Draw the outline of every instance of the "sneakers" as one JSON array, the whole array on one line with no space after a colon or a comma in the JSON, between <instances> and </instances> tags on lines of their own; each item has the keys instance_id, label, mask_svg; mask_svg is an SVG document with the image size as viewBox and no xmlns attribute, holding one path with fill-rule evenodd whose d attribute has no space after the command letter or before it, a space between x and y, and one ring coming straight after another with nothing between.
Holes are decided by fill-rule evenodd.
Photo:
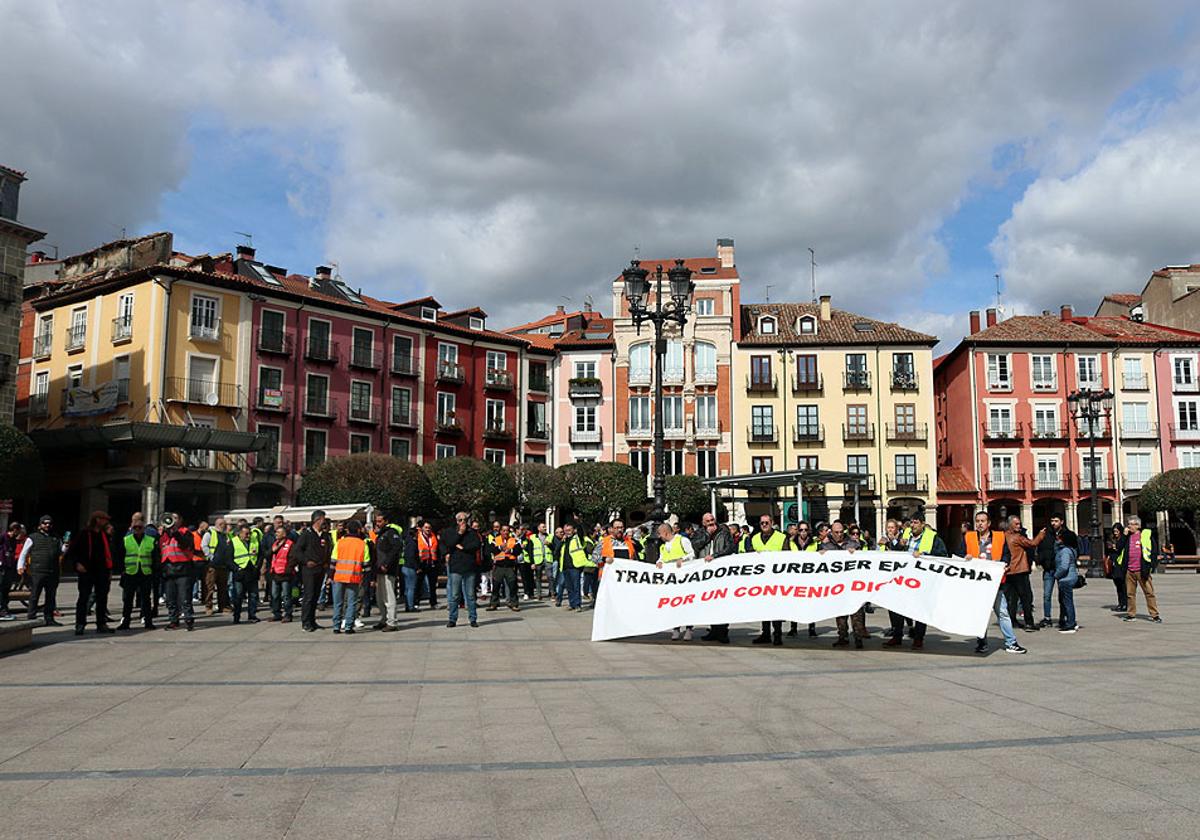
<instances>
[{"instance_id":1,"label":"sneakers","mask_svg":"<svg viewBox=\"0 0 1200 840\"><path fill-rule=\"evenodd\" d=\"M1126 615L1122 617L1122 621L1127 622L1132 622L1136 620L1136 616Z\"/></svg>"},{"instance_id":2,"label":"sneakers","mask_svg":"<svg viewBox=\"0 0 1200 840\"><path fill-rule=\"evenodd\" d=\"M359 619L354 620L353 629L362 629L366 627L365 623Z\"/></svg>"},{"instance_id":3,"label":"sneakers","mask_svg":"<svg viewBox=\"0 0 1200 840\"><path fill-rule=\"evenodd\" d=\"M974 652L978 654L984 654L988 652L989 647L987 641L979 641L976 645Z\"/></svg>"},{"instance_id":4,"label":"sneakers","mask_svg":"<svg viewBox=\"0 0 1200 840\"><path fill-rule=\"evenodd\" d=\"M1059 631L1062 634L1076 634L1078 627L1071 627L1069 628L1060 628Z\"/></svg>"},{"instance_id":5,"label":"sneakers","mask_svg":"<svg viewBox=\"0 0 1200 840\"><path fill-rule=\"evenodd\" d=\"M693 641L693 632L691 628L685 630L683 637L683 641Z\"/></svg>"},{"instance_id":6,"label":"sneakers","mask_svg":"<svg viewBox=\"0 0 1200 840\"><path fill-rule=\"evenodd\" d=\"M1022 646L1019 644L1007 645L1005 647L1005 652L1016 654L1026 654L1028 653L1027 649Z\"/></svg>"},{"instance_id":7,"label":"sneakers","mask_svg":"<svg viewBox=\"0 0 1200 840\"><path fill-rule=\"evenodd\" d=\"M447 628L452 628L456 627L456 622L454 621L448 621L446 625ZM337 632L336 629L335 632Z\"/></svg>"},{"instance_id":8,"label":"sneakers","mask_svg":"<svg viewBox=\"0 0 1200 840\"><path fill-rule=\"evenodd\" d=\"M680 640L680 634L678 629L672 629L671 632L670 637L672 641L676 641Z\"/></svg>"},{"instance_id":9,"label":"sneakers","mask_svg":"<svg viewBox=\"0 0 1200 840\"><path fill-rule=\"evenodd\" d=\"M477 621L473 620L469 622L470 627L476 628L480 627Z\"/></svg>"},{"instance_id":10,"label":"sneakers","mask_svg":"<svg viewBox=\"0 0 1200 840\"><path fill-rule=\"evenodd\" d=\"M1053 622L1050 618L1045 618L1037 625L1041 628L1045 628L1051 626L1052 626Z\"/></svg>"},{"instance_id":11,"label":"sneakers","mask_svg":"<svg viewBox=\"0 0 1200 840\"><path fill-rule=\"evenodd\" d=\"M1159 616L1155 616L1151 618L1152 622L1161 624L1163 619Z\"/></svg>"}]
</instances>

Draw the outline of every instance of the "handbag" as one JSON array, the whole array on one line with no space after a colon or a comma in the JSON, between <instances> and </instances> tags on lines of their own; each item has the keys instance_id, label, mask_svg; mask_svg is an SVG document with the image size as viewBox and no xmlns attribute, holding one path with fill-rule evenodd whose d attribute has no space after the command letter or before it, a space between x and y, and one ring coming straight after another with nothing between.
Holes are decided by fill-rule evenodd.
<instances>
[{"instance_id":1,"label":"handbag","mask_svg":"<svg viewBox=\"0 0 1200 840\"><path fill-rule=\"evenodd\" d=\"M1073 585L1073 589L1081 589L1087 585L1087 578L1083 575L1077 575L1076 579Z\"/></svg>"}]
</instances>

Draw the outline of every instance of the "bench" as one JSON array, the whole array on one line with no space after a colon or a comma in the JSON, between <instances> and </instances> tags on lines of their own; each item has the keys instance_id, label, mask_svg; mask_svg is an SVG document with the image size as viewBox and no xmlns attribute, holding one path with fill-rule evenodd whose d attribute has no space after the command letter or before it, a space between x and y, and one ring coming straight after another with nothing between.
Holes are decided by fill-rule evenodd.
<instances>
[{"instance_id":1,"label":"bench","mask_svg":"<svg viewBox=\"0 0 1200 840\"><path fill-rule=\"evenodd\" d=\"M1190 570L1200 574L1200 557L1192 556L1176 556L1175 560L1171 562L1160 562L1158 569L1159 572L1173 571L1178 570Z\"/></svg>"},{"instance_id":2,"label":"bench","mask_svg":"<svg viewBox=\"0 0 1200 840\"><path fill-rule=\"evenodd\" d=\"M40 621L17 620L0 622L0 653L10 652L31 646L33 638L33 628L42 625Z\"/></svg>"}]
</instances>

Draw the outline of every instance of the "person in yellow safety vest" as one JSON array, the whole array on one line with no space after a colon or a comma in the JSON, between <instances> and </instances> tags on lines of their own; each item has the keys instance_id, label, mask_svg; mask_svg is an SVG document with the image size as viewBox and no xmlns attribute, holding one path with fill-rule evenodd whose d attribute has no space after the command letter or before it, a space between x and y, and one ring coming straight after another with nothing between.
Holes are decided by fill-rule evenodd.
<instances>
[{"instance_id":1,"label":"person in yellow safety vest","mask_svg":"<svg viewBox=\"0 0 1200 840\"><path fill-rule=\"evenodd\" d=\"M257 555L254 551L250 525L241 524L236 535L231 538L233 561L233 567L231 578L233 617L233 624L241 623L243 601L246 601L248 623L257 623L258 593L257 581L258 577Z\"/></svg>"},{"instance_id":2,"label":"person in yellow safety vest","mask_svg":"<svg viewBox=\"0 0 1200 840\"><path fill-rule=\"evenodd\" d=\"M533 600L542 601L542 577L544 572L546 578L547 588L552 594L554 586L554 560L551 548L551 541L546 523L541 521L526 539L524 549L530 564L535 587Z\"/></svg>"},{"instance_id":3,"label":"person in yellow safety vest","mask_svg":"<svg viewBox=\"0 0 1200 840\"><path fill-rule=\"evenodd\" d=\"M264 549L264 544L271 541L265 537L263 516L255 516L251 525L251 547L256 566L260 571L264 566L267 553ZM256 583L261 583L260 601L269 605L270 599L269 585L266 574L259 574Z\"/></svg>"},{"instance_id":4,"label":"person in yellow safety vest","mask_svg":"<svg viewBox=\"0 0 1200 840\"><path fill-rule=\"evenodd\" d=\"M674 563L677 568L690 561L695 560L695 551L690 539L681 533L676 533L669 523L663 522L658 527L658 536L661 542L659 549L656 567L661 569L665 563ZM670 639L678 641L681 637L685 641L691 641L693 637L693 625L672 627Z\"/></svg>"},{"instance_id":5,"label":"person in yellow safety vest","mask_svg":"<svg viewBox=\"0 0 1200 840\"><path fill-rule=\"evenodd\" d=\"M1136 597L1138 588L1141 587L1151 619L1155 623L1162 622L1152 581L1152 572L1156 569L1159 558L1158 546L1150 531L1142 527L1141 519L1136 516L1129 516L1118 547L1115 565L1126 569L1127 612L1122 621L1135 621L1137 613Z\"/></svg>"},{"instance_id":6,"label":"person in yellow safety vest","mask_svg":"<svg viewBox=\"0 0 1200 840\"><path fill-rule=\"evenodd\" d=\"M333 598L333 634L354 634L358 591L363 578L363 571L367 558L367 548L361 524L352 518L344 523L332 555L334 568L332 592Z\"/></svg>"},{"instance_id":7,"label":"person in yellow safety vest","mask_svg":"<svg viewBox=\"0 0 1200 840\"><path fill-rule=\"evenodd\" d=\"M493 587L490 602L485 610L494 611L499 608L501 590L505 590L507 607L513 611L519 611L517 587L517 570L518 556L521 552L520 542L511 532L510 525L500 525L500 530L491 540L490 548L493 564Z\"/></svg>"},{"instance_id":8,"label":"person in yellow safety vest","mask_svg":"<svg viewBox=\"0 0 1200 840\"><path fill-rule=\"evenodd\" d=\"M884 533L880 536L877 546L879 551L906 552L908 547L908 541L903 538L899 520L893 519L888 519L884 528ZM912 632L913 620L889 610L889 622L891 626L884 631L884 636L891 637L884 643L883 647L896 647L901 646L906 626Z\"/></svg>"},{"instance_id":9,"label":"person in yellow safety vest","mask_svg":"<svg viewBox=\"0 0 1200 840\"><path fill-rule=\"evenodd\" d=\"M586 600L593 603L598 592L600 564L595 557L596 546L598 542L600 527L598 523L591 534L580 531L586 553L593 561L593 565L584 568L581 577L581 593Z\"/></svg>"},{"instance_id":10,"label":"person in yellow safety vest","mask_svg":"<svg viewBox=\"0 0 1200 840\"><path fill-rule=\"evenodd\" d=\"M748 539L748 552L784 551L790 549L785 533L776 529L773 517L769 514L763 514L759 520L759 531L755 533ZM762 633L753 640L753 644L760 645L772 644L779 647L783 644L782 619L773 621L762 621Z\"/></svg>"},{"instance_id":11,"label":"person in yellow safety vest","mask_svg":"<svg viewBox=\"0 0 1200 840\"><path fill-rule=\"evenodd\" d=\"M144 521L139 518L132 520L129 532L117 546L122 559L119 563L122 570L121 581L123 592L123 617L118 630L130 630L134 600L138 601L141 620L145 629L153 629L151 593L153 579L158 569L159 553L156 539L144 533Z\"/></svg>"},{"instance_id":12,"label":"person in yellow safety vest","mask_svg":"<svg viewBox=\"0 0 1200 840\"><path fill-rule=\"evenodd\" d=\"M573 523L568 523L563 526L563 539L559 547L556 559L565 578L568 597L568 608L575 612L583 612L580 585L583 570L596 567L587 551L583 539L577 534Z\"/></svg>"}]
</instances>

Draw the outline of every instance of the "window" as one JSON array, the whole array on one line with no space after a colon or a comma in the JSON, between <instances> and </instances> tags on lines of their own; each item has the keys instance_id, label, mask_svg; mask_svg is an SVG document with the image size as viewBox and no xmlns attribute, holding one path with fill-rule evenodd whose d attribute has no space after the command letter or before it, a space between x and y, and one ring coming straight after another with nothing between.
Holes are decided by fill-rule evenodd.
<instances>
[{"instance_id":1,"label":"window","mask_svg":"<svg viewBox=\"0 0 1200 840\"><path fill-rule=\"evenodd\" d=\"M1177 388L1186 388L1190 389L1195 387L1196 381L1194 358L1187 356L1177 356L1172 358L1173 368L1173 375L1174 383Z\"/></svg>"},{"instance_id":2,"label":"window","mask_svg":"<svg viewBox=\"0 0 1200 840\"><path fill-rule=\"evenodd\" d=\"M281 431L279 426L263 424L258 424L257 429L258 434L267 437L269 441L268 445L259 451L255 457L255 465L259 470L274 471L279 469L280 462L279 455Z\"/></svg>"},{"instance_id":3,"label":"window","mask_svg":"<svg viewBox=\"0 0 1200 840\"><path fill-rule=\"evenodd\" d=\"M849 405L847 408L847 435L852 438L867 438L869 434L868 415L868 409L866 405Z\"/></svg>"},{"instance_id":4,"label":"window","mask_svg":"<svg viewBox=\"0 0 1200 840\"><path fill-rule=\"evenodd\" d=\"M870 475L869 460L869 455L849 455L847 458L847 472L863 475Z\"/></svg>"},{"instance_id":5,"label":"window","mask_svg":"<svg viewBox=\"0 0 1200 840\"><path fill-rule=\"evenodd\" d=\"M773 406L767 405L756 405L751 407L752 415L751 433L753 441L773 441L775 436L773 417Z\"/></svg>"},{"instance_id":6,"label":"window","mask_svg":"<svg viewBox=\"0 0 1200 840\"><path fill-rule=\"evenodd\" d=\"M426 307L422 306L420 310L420 316L422 320L436 322L437 318L437 310L433 307Z\"/></svg>"},{"instance_id":7,"label":"window","mask_svg":"<svg viewBox=\"0 0 1200 840\"><path fill-rule=\"evenodd\" d=\"M130 293L125 293L119 296L117 304L117 315L113 324L113 341L120 341L129 339L132 335L132 326L134 295Z\"/></svg>"},{"instance_id":8,"label":"window","mask_svg":"<svg viewBox=\"0 0 1200 840\"><path fill-rule=\"evenodd\" d=\"M684 426L683 396L665 396L663 400L663 422L664 430L668 433L682 433Z\"/></svg>"},{"instance_id":9,"label":"window","mask_svg":"<svg viewBox=\"0 0 1200 840\"><path fill-rule=\"evenodd\" d=\"M596 421L596 407L591 405L585 406L575 406L575 430L581 432L594 432L597 430Z\"/></svg>"},{"instance_id":10,"label":"window","mask_svg":"<svg viewBox=\"0 0 1200 840\"><path fill-rule=\"evenodd\" d=\"M715 310L715 300L712 298L697 298L695 301L695 314L699 316L710 316L714 314Z\"/></svg>"},{"instance_id":11,"label":"window","mask_svg":"<svg viewBox=\"0 0 1200 840\"><path fill-rule=\"evenodd\" d=\"M1131 390L1145 390L1148 386L1148 379L1143 369L1143 361L1141 356L1122 356L1123 388Z\"/></svg>"},{"instance_id":12,"label":"window","mask_svg":"<svg viewBox=\"0 0 1200 840\"><path fill-rule=\"evenodd\" d=\"M669 449L664 451L664 467L666 475L680 475L684 474L685 452L681 449Z\"/></svg>"},{"instance_id":13,"label":"window","mask_svg":"<svg viewBox=\"0 0 1200 840\"><path fill-rule=\"evenodd\" d=\"M574 460L575 463L592 463L596 462L596 458L593 456L577 456Z\"/></svg>"},{"instance_id":14,"label":"window","mask_svg":"<svg viewBox=\"0 0 1200 840\"><path fill-rule=\"evenodd\" d=\"M349 437L349 450L350 454L367 453L371 452L371 439L369 435L359 434L351 434Z\"/></svg>"},{"instance_id":15,"label":"window","mask_svg":"<svg viewBox=\"0 0 1200 840\"><path fill-rule=\"evenodd\" d=\"M986 359L987 389L992 390L1012 390L1010 360L1008 354L987 354Z\"/></svg>"},{"instance_id":16,"label":"window","mask_svg":"<svg viewBox=\"0 0 1200 840\"><path fill-rule=\"evenodd\" d=\"M1055 360L1053 355L1034 354L1030 356L1031 362L1032 389L1036 391L1052 391L1057 390L1055 367Z\"/></svg>"},{"instance_id":17,"label":"window","mask_svg":"<svg viewBox=\"0 0 1200 840\"><path fill-rule=\"evenodd\" d=\"M1176 412L1179 431L1195 431L1200 430L1200 402L1193 400L1181 400L1177 403Z\"/></svg>"},{"instance_id":18,"label":"window","mask_svg":"<svg viewBox=\"0 0 1200 840\"><path fill-rule=\"evenodd\" d=\"M799 334L806 335L816 334L817 330L817 323L816 318L810 315L806 315L799 318L797 322L797 331Z\"/></svg>"},{"instance_id":19,"label":"window","mask_svg":"<svg viewBox=\"0 0 1200 840\"><path fill-rule=\"evenodd\" d=\"M485 327L485 321L482 317L473 316L469 318L469 328L472 330L483 330ZM501 459L500 463L504 462Z\"/></svg>"},{"instance_id":20,"label":"window","mask_svg":"<svg viewBox=\"0 0 1200 840\"><path fill-rule=\"evenodd\" d=\"M1076 357L1078 388L1088 390L1098 390L1100 386L1099 359L1093 355L1081 355Z\"/></svg>"},{"instance_id":21,"label":"window","mask_svg":"<svg viewBox=\"0 0 1200 840\"><path fill-rule=\"evenodd\" d=\"M328 413L328 378L322 375L308 374L306 381L306 413L317 415L324 415Z\"/></svg>"},{"instance_id":22,"label":"window","mask_svg":"<svg viewBox=\"0 0 1200 840\"><path fill-rule=\"evenodd\" d=\"M308 350L307 355L311 358L319 360L327 360L331 358L331 322L315 319L308 319Z\"/></svg>"},{"instance_id":23,"label":"window","mask_svg":"<svg viewBox=\"0 0 1200 840\"><path fill-rule=\"evenodd\" d=\"M644 449L639 450L630 450L630 464L641 472L643 476L649 476L651 469L651 451Z\"/></svg>"},{"instance_id":24,"label":"window","mask_svg":"<svg viewBox=\"0 0 1200 840\"><path fill-rule=\"evenodd\" d=\"M1017 486L1013 455L1008 455L995 454L990 457L991 477L991 490L1016 490Z\"/></svg>"},{"instance_id":25,"label":"window","mask_svg":"<svg viewBox=\"0 0 1200 840\"><path fill-rule=\"evenodd\" d=\"M495 351L487 351L486 356L486 367L488 371L506 371L507 354L503 352Z\"/></svg>"},{"instance_id":26,"label":"window","mask_svg":"<svg viewBox=\"0 0 1200 840\"><path fill-rule=\"evenodd\" d=\"M1151 432L1148 403L1125 403L1121 405L1123 433L1144 434Z\"/></svg>"},{"instance_id":27,"label":"window","mask_svg":"<svg viewBox=\"0 0 1200 840\"><path fill-rule=\"evenodd\" d=\"M1036 489L1045 490L1053 490L1062 489L1059 460L1057 456L1049 455L1037 455L1035 466L1035 475Z\"/></svg>"},{"instance_id":28,"label":"window","mask_svg":"<svg viewBox=\"0 0 1200 840\"><path fill-rule=\"evenodd\" d=\"M438 349L438 355L439 363L450 365L457 365L459 356L459 348L453 344L440 343Z\"/></svg>"},{"instance_id":29,"label":"window","mask_svg":"<svg viewBox=\"0 0 1200 840\"><path fill-rule=\"evenodd\" d=\"M392 423L406 425L411 423L411 389L398 387L391 387L391 401Z\"/></svg>"},{"instance_id":30,"label":"window","mask_svg":"<svg viewBox=\"0 0 1200 840\"><path fill-rule=\"evenodd\" d=\"M916 456L912 454L899 454L895 456L896 484L897 489L917 490Z\"/></svg>"},{"instance_id":31,"label":"window","mask_svg":"<svg viewBox=\"0 0 1200 840\"><path fill-rule=\"evenodd\" d=\"M776 318L768 316L761 316L758 322L758 332L763 335L774 335L776 332Z\"/></svg>"},{"instance_id":32,"label":"window","mask_svg":"<svg viewBox=\"0 0 1200 840\"><path fill-rule=\"evenodd\" d=\"M895 411L896 430L899 435L916 435L915 410L915 404L896 404Z\"/></svg>"},{"instance_id":33,"label":"window","mask_svg":"<svg viewBox=\"0 0 1200 840\"><path fill-rule=\"evenodd\" d=\"M495 464L502 466L505 464L505 453L503 449L485 448L483 454L483 460Z\"/></svg>"},{"instance_id":34,"label":"window","mask_svg":"<svg viewBox=\"0 0 1200 840\"><path fill-rule=\"evenodd\" d=\"M456 395L452 393L437 392L437 406L436 425L448 427L459 425L456 418Z\"/></svg>"},{"instance_id":35,"label":"window","mask_svg":"<svg viewBox=\"0 0 1200 840\"><path fill-rule=\"evenodd\" d=\"M1012 407L1007 405L993 405L988 407L988 433L990 437L999 438L1011 438L1015 432Z\"/></svg>"},{"instance_id":36,"label":"window","mask_svg":"<svg viewBox=\"0 0 1200 840\"><path fill-rule=\"evenodd\" d=\"M574 364L574 379L596 379L596 361L576 361Z\"/></svg>"},{"instance_id":37,"label":"window","mask_svg":"<svg viewBox=\"0 0 1200 840\"><path fill-rule=\"evenodd\" d=\"M892 357L893 365L892 373L894 385L898 388L916 388L916 374L913 354L909 352L894 353Z\"/></svg>"},{"instance_id":38,"label":"window","mask_svg":"<svg viewBox=\"0 0 1200 840\"><path fill-rule=\"evenodd\" d=\"M773 471L773 458L769 456L752 456L752 473L756 474L765 473L769 473Z\"/></svg>"},{"instance_id":39,"label":"window","mask_svg":"<svg viewBox=\"0 0 1200 840\"><path fill-rule=\"evenodd\" d=\"M869 375L867 369L867 358L865 354L855 353L850 353L845 355L846 371L846 383L849 388L869 388Z\"/></svg>"},{"instance_id":40,"label":"window","mask_svg":"<svg viewBox=\"0 0 1200 840\"><path fill-rule=\"evenodd\" d=\"M796 383L798 389L811 389L820 387L820 383L817 365L817 356L813 354L797 354L795 357Z\"/></svg>"},{"instance_id":41,"label":"window","mask_svg":"<svg viewBox=\"0 0 1200 840\"><path fill-rule=\"evenodd\" d=\"M718 416L717 396L709 394L695 397L694 411L695 425L697 431L712 432L718 432L720 427Z\"/></svg>"},{"instance_id":42,"label":"window","mask_svg":"<svg viewBox=\"0 0 1200 840\"><path fill-rule=\"evenodd\" d=\"M374 366L373 351L374 331L355 327L353 331L352 346L352 361L356 366L369 368Z\"/></svg>"},{"instance_id":43,"label":"window","mask_svg":"<svg viewBox=\"0 0 1200 840\"><path fill-rule=\"evenodd\" d=\"M768 388L773 387L773 379L771 369L771 358L769 355L751 356L751 387Z\"/></svg>"},{"instance_id":44,"label":"window","mask_svg":"<svg viewBox=\"0 0 1200 840\"><path fill-rule=\"evenodd\" d=\"M630 346L629 379L631 385L648 384L652 381L651 345L647 343L641 343Z\"/></svg>"},{"instance_id":45,"label":"window","mask_svg":"<svg viewBox=\"0 0 1200 840\"><path fill-rule=\"evenodd\" d=\"M694 349L694 363L695 367L694 374L697 383L710 382L715 384L717 376L716 345L706 342L696 342Z\"/></svg>"},{"instance_id":46,"label":"window","mask_svg":"<svg viewBox=\"0 0 1200 840\"><path fill-rule=\"evenodd\" d=\"M285 317L283 313L271 310L262 310L261 315L260 328L258 344L260 349L269 351L282 352L285 347Z\"/></svg>"},{"instance_id":47,"label":"window","mask_svg":"<svg viewBox=\"0 0 1200 840\"><path fill-rule=\"evenodd\" d=\"M1038 438L1051 438L1060 435L1057 406L1035 406L1033 408L1033 437Z\"/></svg>"},{"instance_id":48,"label":"window","mask_svg":"<svg viewBox=\"0 0 1200 840\"><path fill-rule=\"evenodd\" d=\"M439 460L456 457L456 446L449 444L437 444L435 447L435 460Z\"/></svg>"},{"instance_id":49,"label":"window","mask_svg":"<svg viewBox=\"0 0 1200 840\"><path fill-rule=\"evenodd\" d=\"M696 453L697 461L697 474L702 478L713 478L717 477L717 450L709 448L707 449L697 449Z\"/></svg>"},{"instance_id":50,"label":"window","mask_svg":"<svg viewBox=\"0 0 1200 840\"><path fill-rule=\"evenodd\" d=\"M393 457L404 460L411 460L411 441L405 438L392 438L390 441L390 453Z\"/></svg>"},{"instance_id":51,"label":"window","mask_svg":"<svg viewBox=\"0 0 1200 840\"><path fill-rule=\"evenodd\" d=\"M398 373L415 373L412 341L411 337L406 336L394 335L392 342L392 371Z\"/></svg>"},{"instance_id":52,"label":"window","mask_svg":"<svg viewBox=\"0 0 1200 840\"><path fill-rule=\"evenodd\" d=\"M49 392L49 371L40 371L36 374L33 392L34 396L45 397Z\"/></svg>"},{"instance_id":53,"label":"window","mask_svg":"<svg viewBox=\"0 0 1200 840\"><path fill-rule=\"evenodd\" d=\"M219 401L217 370L217 360L213 358L194 356L188 358L187 401L213 405L217 405Z\"/></svg>"},{"instance_id":54,"label":"window","mask_svg":"<svg viewBox=\"0 0 1200 840\"><path fill-rule=\"evenodd\" d=\"M83 381L83 369L82 365L71 365L67 370L66 384L68 388L77 388L82 387Z\"/></svg>"},{"instance_id":55,"label":"window","mask_svg":"<svg viewBox=\"0 0 1200 840\"><path fill-rule=\"evenodd\" d=\"M819 469L819 460L818 456L806 455L797 456L797 469L804 470L815 470Z\"/></svg>"},{"instance_id":56,"label":"window","mask_svg":"<svg viewBox=\"0 0 1200 840\"><path fill-rule=\"evenodd\" d=\"M66 346L67 351L80 349L84 346L86 339L87 307L79 307L72 310L71 315L71 322L68 330Z\"/></svg>"},{"instance_id":57,"label":"window","mask_svg":"<svg viewBox=\"0 0 1200 840\"><path fill-rule=\"evenodd\" d=\"M820 438L820 429L818 405L797 405L796 410L796 435L798 439L816 440Z\"/></svg>"},{"instance_id":58,"label":"window","mask_svg":"<svg viewBox=\"0 0 1200 840\"><path fill-rule=\"evenodd\" d=\"M1151 477L1151 452L1126 452L1126 485L1132 488L1138 488L1145 484Z\"/></svg>"},{"instance_id":59,"label":"window","mask_svg":"<svg viewBox=\"0 0 1200 840\"><path fill-rule=\"evenodd\" d=\"M682 382L684 378L684 362L683 343L677 339L668 339L666 343L666 354L664 359L663 376L664 382Z\"/></svg>"},{"instance_id":60,"label":"window","mask_svg":"<svg viewBox=\"0 0 1200 840\"><path fill-rule=\"evenodd\" d=\"M38 358L47 356L51 353L52 345L53 315L43 315L38 318L37 327L34 343L33 355Z\"/></svg>"},{"instance_id":61,"label":"window","mask_svg":"<svg viewBox=\"0 0 1200 840\"><path fill-rule=\"evenodd\" d=\"M122 404L130 402L130 358L127 354L113 358L113 380L117 390L117 403Z\"/></svg>"},{"instance_id":62,"label":"window","mask_svg":"<svg viewBox=\"0 0 1200 840\"><path fill-rule=\"evenodd\" d=\"M282 408L282 387L283 373L281 369L268 367L259 367L259 386L258 407Z\"/></svg>"},{"instance_id":63,"label":"window","mask_svg":"<svg viewBox=\"0 0 1200 840\"><path fill-rule=\"evenodd\" d=\"M504 402L500 400L487 399L485 406L485 420L487 429L493 431L503 431L505 427Z\"/></svg>"},{"instance_id":64,"label":"window","mask_svg":"<svg viewBox=\"0 0 1200 840\"><path fill-rule=\"evenodd\" d=\"M1080 484L1083 489L1091 489L1093 485L1092 472L1093 466L1095 470L1095 486L1102 489L1108 485L1105 474L1105 460L1103 455L1097 455L1093 458L1087 454L1081 454L1081 479Z\"/></svg>"},{"instance_id":65,"label":"window","mask_svg":"<svg viewBox=\"0 0 1200 840\"><path fill-rule=\"evenodd\" d=\"M650 396L637 396L629 398L629 422L628 427L630 433L648 433L652 431L651 404Z\"/></svg>"},{"instance_id":66,"label":"window","mask_svg":"<svg viewBox=\"0 0 1200 840\"><path fill-rule=\"evenodd\" d=\"M1194 449L1180 449L1178 452L1180 468L1195 468L1200 467L1200 450Z\"/></svg>"},{"instance_id":67,"label":"window","mask_svg":"<svg viewBox=\"0 0 1200 840\"><path fill-rule=\"evenodd\" d=\"M196 339L215 340L219 338L220 323L219 312L220 301L218 298L197 294L192 297L191 304L191 314L189 336Z\"/></svg>"},{"instance_id":68,"label":"window","mask_svg":"<svg viewBox=\"0 0 1200 840\"><path fill-rule=\"evenodd\" d=\"M306 470L314 468L326 460L326 447L327 437L325 431L309 429L305 431L305 466Z\"/></svg>"},{"instance_id":69,"label":"window","mask_svg":"<svg viewBox=\"0 0 1200 840\"><path fill-rule=\"evenodd\" d=\"M214 451L205 449L186 449L182 451L185 457L185 466L189 468L202 469L212 469ZM215 424L211 418L192 418L188 425L199 428L213 428Z\"/></svg>"},{"instance_id":70,"label":"window","mask_svg":"<svg viewBox=\"0 0 1200 840\"><path fill-rule=\"evenodd\" d=\"M364 381L352 381L350 388L350 415L351 419L368 420L373 420L372 401L372 383Z\"/></svg>"},{"instance_id":71,"label":"window","mask_svg":"<svg viewBox=\"0 0 1200 840\"><path fill-rule=\"evenodd\" d=\"M537 362L531 361L528 366L529 374L529 388L534 391L545 392L549 391L548 370L545 362Z\"/></svg>"}]
</instances>

